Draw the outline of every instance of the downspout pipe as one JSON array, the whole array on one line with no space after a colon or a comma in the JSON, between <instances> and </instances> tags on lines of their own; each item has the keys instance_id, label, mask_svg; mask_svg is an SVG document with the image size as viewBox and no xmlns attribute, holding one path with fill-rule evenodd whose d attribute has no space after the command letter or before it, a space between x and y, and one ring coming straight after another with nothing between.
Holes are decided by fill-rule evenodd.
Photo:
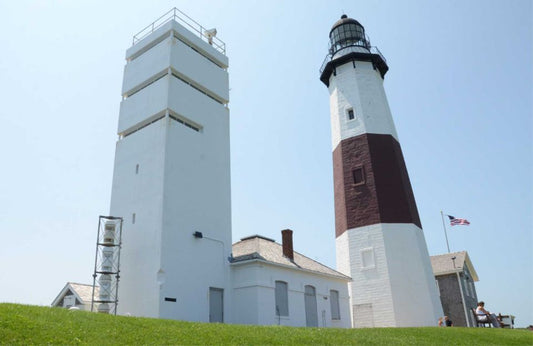
<instances>
[{"instance_id":1,"label":"downspout pipe","mask_svg":"<svg viewBox=\"0 0 533 346\"><path fill-rule=\"evenodd\" d=\"M469 320L467 312L465 299L460 276L459 272L456 272L457 277L461 295L461 299L465 315L465 319L466 321L467 327L470 327L470 320Z\"/></svg>"}]
</instances>

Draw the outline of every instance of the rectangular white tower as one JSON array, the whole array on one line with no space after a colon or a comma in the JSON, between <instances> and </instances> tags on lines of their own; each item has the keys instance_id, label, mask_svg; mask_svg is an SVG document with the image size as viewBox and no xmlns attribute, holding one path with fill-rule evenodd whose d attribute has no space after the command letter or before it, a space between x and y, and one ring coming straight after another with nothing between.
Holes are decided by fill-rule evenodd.
<instances>
[{"instance_id":1,"label":"rectangular white tower","mask_svg":"<svg viewBox=\"0 0 533 346\"><path fill-rule=\"evenodd\" d=\"M195 321L224 321L224 316L229 316L228 303L229 265L227 259L231 251L230 168L228 63L223 42L212 37L215 32L206 30L174 8L165 24L149 26L147 35L127 50L118 128L119 139L116 148L110 214L124 217L118 312L123 314ZM188 30L176 21L185 18Z\"/></svg>"},{"instance_id":2,"label":"rectangular white tower","mask_svg":"<svg viewBox=\"0 0 533 346\"><path fill-rule=\"evenodd\" d=\"M330 30L330 54L321 71L321 80L328 88L330 96L335 202L337 269L354 280L350 286L353 327L387 327L434 326L442 310L416 205L403 156L383 85L383 78L388 69L385 59L370 44L360 23L344 15Z\"/></svg>"}]
</instances>

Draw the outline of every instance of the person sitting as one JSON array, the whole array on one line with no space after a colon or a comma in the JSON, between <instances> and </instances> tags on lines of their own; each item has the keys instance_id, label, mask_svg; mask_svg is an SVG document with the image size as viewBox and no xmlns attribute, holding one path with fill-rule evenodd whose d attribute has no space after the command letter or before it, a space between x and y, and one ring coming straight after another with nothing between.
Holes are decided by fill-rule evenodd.
<instances>
[{"instance_id":1,"label":"person sitting","mask_svg":"<svg viewBox=\"0 0 533 346\"><path fill-rule=\"evenodd\" d=\"M449 319L448 316L444 316L444 320L446 327L453 327L453 323L452 320Z\"/></svg>"},{"instance_id":2,"label":"person sitting","mask_svg":"<svg viewBox=\"0 0 533 346\"><path fill-rule=\"evenodd\" d=\"M495 314L492 314L488 311L484 309L485 302L481 301L477 304L476 312L476 316L477 314L479 320L482 321L490 321L495 328L501 328L500 322L498 320Z\"/></svg>"}]
</instances>

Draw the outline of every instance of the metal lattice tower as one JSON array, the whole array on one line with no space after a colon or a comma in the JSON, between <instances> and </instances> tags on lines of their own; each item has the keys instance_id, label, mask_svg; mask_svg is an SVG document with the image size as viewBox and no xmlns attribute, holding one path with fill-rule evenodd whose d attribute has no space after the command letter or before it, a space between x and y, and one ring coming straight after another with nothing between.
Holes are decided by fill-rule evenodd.
<instances>
[{"instance_id":1,"label":"metal lattice tower","mask_svg":"<svg viewBox=\"0 0 533 346\"><path fill-rule=\"evenodd\" d=\"M96 308L98 312L116 314L118 301L118 286L120 275L120 256L122 229L123 220L122 217L104 216L99 216L96 247L95 262L93 277L93 286L91 306L91 312ZM99 292L95 291L97 280L99 285Z\"/></svg>"}]
</instances>

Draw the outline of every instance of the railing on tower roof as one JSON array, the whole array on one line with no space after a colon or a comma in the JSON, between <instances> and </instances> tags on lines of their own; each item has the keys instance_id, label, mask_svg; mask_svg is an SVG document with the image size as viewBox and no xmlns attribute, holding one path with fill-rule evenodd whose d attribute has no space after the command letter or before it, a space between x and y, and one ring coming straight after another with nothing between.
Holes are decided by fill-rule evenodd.
<instances>
[{"instance_id":1,"label":"railing on tower roof","mask_svg":"<svg viewBox=\"0 0 533 346\"><path fill-rule=\"evenodd\" d=\"M330 53L326 55L319 71L320 74L322 74L328 62L332 61L332 54ZM386 64L386 60L385 58L376 46L369 46L369 52L372 54L376 54L380 56ZM336 53L344 49L355 47L353 44L352 46L348 46L341 49L336 52L334 53Z\"/></svg>"},{"instance_id":2,"label":"railing on tower roof","mask_svg":"<svg viewBox=\"0 0 533 346\"><path fill-rule=\"evenodd\" d=\"M200 38L214 47L218 51L225 55L226 52L225 43L216 37L212 35L211 40L208 39L207 30L197 22L175 7L147 26L135 35L133 37L132 45L134 45L141 40L168 22L174 20L195 32Z\"/></svg>"}]
</instances>

